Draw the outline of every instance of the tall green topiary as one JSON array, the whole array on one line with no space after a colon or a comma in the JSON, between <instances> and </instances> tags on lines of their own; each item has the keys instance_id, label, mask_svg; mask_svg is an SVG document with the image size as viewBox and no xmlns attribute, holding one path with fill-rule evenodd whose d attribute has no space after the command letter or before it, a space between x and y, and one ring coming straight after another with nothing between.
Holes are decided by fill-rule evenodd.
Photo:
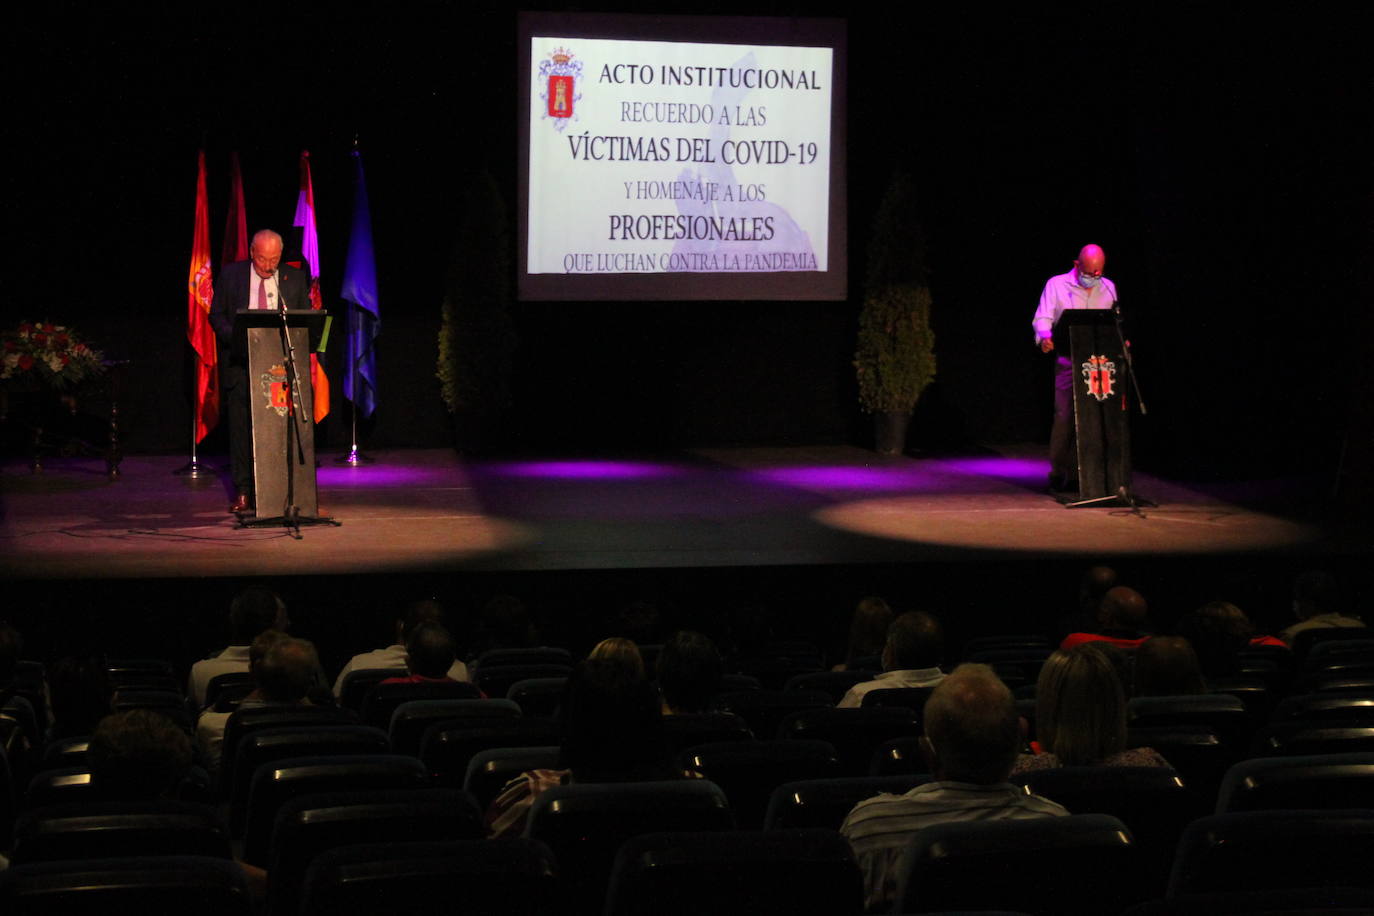
<instances>
[{"instance_id":1,"label":"tall green topiary","mask_svg":"<svg viewBox=\"0 0 1374 916\"><path fill-rule=\"evenodd\" d=\"M931 296L929 290L924 234L916 217L915 184L907 173L898 170L891 181L879 209L870 242L868 272L864 302L860 312L855 364L861 405L866 412L912 412L923 390L933 381L936 369L933 332L930 322Z\"/></svg>"}]
</instances>

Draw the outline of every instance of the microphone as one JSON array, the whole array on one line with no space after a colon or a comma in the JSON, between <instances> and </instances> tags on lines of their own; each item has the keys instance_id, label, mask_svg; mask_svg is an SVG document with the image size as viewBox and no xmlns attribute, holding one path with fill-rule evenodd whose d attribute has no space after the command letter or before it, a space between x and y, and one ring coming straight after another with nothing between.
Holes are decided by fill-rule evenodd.
<instances>
[{"instance_id":1,"label":"microphone","mask_svg":"<svg viewBox=\"0 0 1374 916\"><path fill-rule=\"evenodd\" d=\"M278 311L286 311L286 306L284 297L281 292L280 273L279 268L273 270L273 278L277 293Z\"/></svg>"}]
</instances>

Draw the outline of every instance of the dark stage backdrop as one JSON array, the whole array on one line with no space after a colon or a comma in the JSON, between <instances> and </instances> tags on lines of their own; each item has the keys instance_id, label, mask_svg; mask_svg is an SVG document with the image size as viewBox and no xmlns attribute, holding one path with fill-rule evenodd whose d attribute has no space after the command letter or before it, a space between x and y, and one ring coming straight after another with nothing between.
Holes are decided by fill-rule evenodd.
<instances>
[{"instance_id":1,"label":"dark stage backdrop","mask_svg":"<svg viewBox=\"0 0 1374 916\"><path fill-rule=\"evenodd\" d=\"M1031 344L1030 318L1046 277L1064 271L1083 242L1102 243L1125 307L1152 416L1137 426L1140 462L1164 471L1227 474L1330 470L1370 353L1370 171L1363 131L1372 106L1359 30L1278 13L1158 7L1082 16L1032 10L927 7L868 13L840 3L673 6L662 11L847 17L849 28L849 186L851 295L849 303L525 303L511 306L518 335L513 408L498 422L511 447L592 450L715 444L868 443L850 366L871 221L894 168L914 173L930 247L939 372L914 437L928 446L1046 438L1050 370ZM370 446L437 446L453 441L434 375L440 304L466 188L490 173L509 208L515 203L515 9L402 3L373 18L323 6L262 25L240 12L122 11L16 23L8 43L24 74L10 93L6 320L49 318L73 324L133 364L124 413L131 450L186 450L190 423L184 328L197 147L208 148L213 251L219 252L231 150L242 156L250 228L288 226L295 205L298 151L311 150L326 300L337 301L351 205L349 151L356 135L365 156L381 289L380 410L365 430ZM334 411L322 432L326 448L344 446L346 410L337 379ZM478 269L480 257L459 251L462 269Z\"/></svg>"}]
</instances>

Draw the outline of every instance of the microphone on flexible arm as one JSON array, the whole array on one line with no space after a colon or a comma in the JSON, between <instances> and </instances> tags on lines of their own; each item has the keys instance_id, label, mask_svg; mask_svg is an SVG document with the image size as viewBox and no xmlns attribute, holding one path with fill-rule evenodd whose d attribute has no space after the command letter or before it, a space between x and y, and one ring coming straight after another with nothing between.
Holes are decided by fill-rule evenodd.
<instances>
[{"instance_id":1,"label":"microphone on flexible arm","mask_svg":"<svg viewBox=\"0 0 1374 916\"><path fill-rule=\"evenodd\" d=\"M278 268L273 271L274 284L276 288L277 302L279 311L286 311L286 306L285 299L282 293L282 289L280 279L280 270Z\"/></svg>"}]
</instances>

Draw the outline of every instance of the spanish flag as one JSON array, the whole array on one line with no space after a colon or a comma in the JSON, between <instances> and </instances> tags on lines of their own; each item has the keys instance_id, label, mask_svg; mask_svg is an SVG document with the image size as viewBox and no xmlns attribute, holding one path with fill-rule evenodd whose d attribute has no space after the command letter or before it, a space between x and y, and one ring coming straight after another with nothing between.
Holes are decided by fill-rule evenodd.
<instances>
[{"instance_id":1,"label":"spanish flag","mask_svg":"<svg viewBox=\"0 0 1374 916\"><path fill-rule=\"evenodd\" d=\"M205 154L203 148L199 153L193 246L188 281L187 338L196 355L195 408L195 442L200 442L219 421L219 395L216 336L209 322L209 315L213 294L213 285L208 222L208 204Z\"/></svg>"}]
</instances>

